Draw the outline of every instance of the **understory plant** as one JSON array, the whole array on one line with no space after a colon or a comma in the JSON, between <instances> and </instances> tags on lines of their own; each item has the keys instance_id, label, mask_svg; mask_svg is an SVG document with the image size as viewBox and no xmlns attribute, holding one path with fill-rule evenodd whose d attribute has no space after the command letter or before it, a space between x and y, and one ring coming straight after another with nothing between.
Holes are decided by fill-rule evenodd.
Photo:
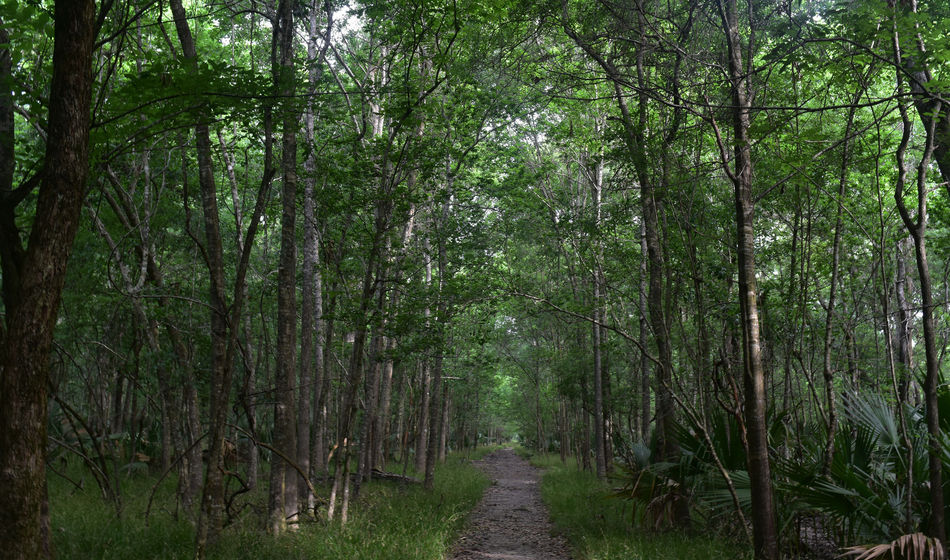
<instances>
[{"instance_id":1,"label":"understory plant","mask_svg":"<svg viewBox=\"0 0 950 560\"><path fill-rule=\"evenodd\" d=\"M633 525L630 518L639 516L635 502L611 497L614 490L590 472L579 470L572 460L563 465L559 461L533 457L532 463L546 467L541 484L542 495L558 532L564 534L572 546L574 557L580 560L744 560L752 558L751 550L718 536L682 529L658 531Z\"/></svg>"},{"instance_id":2,"label":"understory plant","mask_svg":"<svg viewBox=\"0 0 950 560\"><path fill-rule=\"evenodd\" d=\"M848 392L841 404L840 422L833 442L833 459L825 469L825 431L819 427L802 428L799 433L788 433L780 414L774 414L770 428L775 496L779 523L786 549L801 550L803 531L848 549L850 555L869 560L882 550L928 550L926 541L913 536L922 532L929 514L926 429L922 409L902 403L904 430L896 406L877 393ZM649 445L632 444L614 480L620 484L613 495L632 502L631 523L656 529L672 526L674 500L689 499L692 522L743 538L751 518L750 482L746 467L741 425L735 417L720 411L712 414L703 427L679 425L675 432L681 450L677 462L653 461ZM940 393L944 464L950 477L950 391Z\"/></svg>"}]
</instances>

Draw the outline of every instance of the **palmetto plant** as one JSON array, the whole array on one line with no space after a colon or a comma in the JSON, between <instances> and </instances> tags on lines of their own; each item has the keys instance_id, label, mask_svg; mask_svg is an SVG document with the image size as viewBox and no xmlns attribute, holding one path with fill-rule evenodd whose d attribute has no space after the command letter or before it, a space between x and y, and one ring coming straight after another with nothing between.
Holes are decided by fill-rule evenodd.
<instances>
[{"instance_id":1,"label":"palmetto plant","mask_svg":"<svg viewBox=\"0 0 950 560\"><path fill-rule=\"evenodd\" d=\"M643 443L635 442L629 447L627 464L618 466L618 471L611 477L621 485L614 489L613 497L632 501L635 505L630 517L632 524L642 523L657 529L674 525L676 506L679 501L686 499L676 475L676 464L667 462L653 462L650 448Z\"/></svg>"},{"instance_id":2,"label":"palmetto plant","mask_svg":"<svg viewBox=\"0 0 950 560\"><path fill-rule=\"evenodd\" d=\"M841 557L853 560L897 559L916 560L941 560L945 557L943 549L938 541L921 533L914 533L901 536L889 543L849 547Z\"/></svg>"},{"instance_id":3,"label":"palmetto plant","mask_svg":"<svg viewBox=\"0 0 950 560\"><path fill-rule=\"evenodd\" d=\"M637 505L632 512L632 521L635 525L639 521L655 529L674 526L676 507L679 502L686 499L679 482L669 474L674 464L668 463L655 463L642 466L628 465L619 467L617 477L623 484L613 492L613 496L633 501Z\"/></svg>"},{"instance_id":4,"label":"palmetto plant","mask_svg":"<svg viewBox=\"0 0 950 560\"><path fill-rule=\"evenodd\" d=\"M923 426L920 414L909 406L904 411L912 449L908 449L898 427L899 423L894 408L879 395L867 394L851 394L844 404L842 420L834 442L834 457L827 475L821 472L823 453L820 437L803 441L803 452L798 459L777 460L777 473L784 480L778 487L790 506L798 510L820 512L848 541L861 540L876 542L888 542L902 535L908 535L919 529L926 512L921 510L926 503L927 459Z\"/></svg>"},{"instance_id":5,"label":"palmetto plant","mask_svg":"<svg viewBox=\"0 0 950 560\"><path fill-rule=\"evenodd\" d=\"M740 430L732 419L723 414L713 418L710 423L709 441L713 442L715 449L711 451L705 440L684 426L674 426L676 438L681 448L677 462L653 462L650 447L640 442L631 446L626 465L621 465L613 478L622 484L614 493L615 497L631 500L638 506L634 510L634 523L639 521L654 528L673 525L676 506L686 500L690 500L695 521L714 518L722 510L734 509L734 501L731 494L722 483L722 473L713 464L713 455L717 456L733 481L739 500L746 510L750 507L749 480L745 470L745 453Z\"/></svg>"},{"instance_id":6,"label":"palmetto plant","mask_svg":"<svg viewBox=\"0 0 950 560\"><path fill-rule=\"evenodd\" d=\"M850 393L842 402L839 427L834 442L834 457L828 472L824 473L825 434L821 428L799 432L794 453L773 453L776 498L780 526L789 530L797 517L820 515L823 528L832 532L840 543L884 543L846 549L848 557L863 560L891 557L886 554L896 551L896 558L931 558L932 548L919 534L928 515L927 438L921 410L902 404L908 438L904 438L895 406L876 393ZM749 481L740 429L735 419L721 412L710 417L706 427L708 438L686 426L677 427L676 436L682 451L678 463L652 463L646 446L640 445L617 477L622 485L615 494L639 504L640 521L657 527L669 522L673 500L689 498L698 519L732 519L736 501L747 516L751 511ZM950 472L950 392L944 391L939 398L945 422L943 443L944 463ZM773 419L772 442L785 441L780 422Z\"/></svg>"}]
</instances>

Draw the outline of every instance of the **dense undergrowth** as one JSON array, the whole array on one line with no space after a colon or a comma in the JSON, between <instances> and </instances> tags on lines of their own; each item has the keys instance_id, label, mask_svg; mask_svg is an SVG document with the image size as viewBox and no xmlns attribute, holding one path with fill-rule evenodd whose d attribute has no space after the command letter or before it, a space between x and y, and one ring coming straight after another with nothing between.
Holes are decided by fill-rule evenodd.
<instances>
[{"instance_id":1,"label":"dense undergrowth","mask_svg":"<svg viewBox=\"0 0 950 560\"><path fill-rule=\"evenodd\" d=\"M630 501L613 498L610 486L598 480L594 474L579 470L572 458L563 464L556 455L537 455L531 457L532 464L546 469L541 484L542 495L555 525L570 541L575 559L580 560L742 560L752 557L751 551L722 539L690 532L672 530L657 532L642 529L635 526L633 506Z\"/></svg>"},{"instance_id":2,"label":"dense undergrowth","mask_svg":"<svg viewBox=\"0 0 950 560\"><path fill-rule=\"evenodd\" d=\"M906 545L922 555L933 546L925 535L932 505L928 471L928 431L923 408L903 403L896 407L880 394L856 391L847 393L840 406L837 430L831 442L832 459L826 462L829 449L822 426L791 426L779 415L768 425L779 544L785 555L796 558L831 558L848 551L889 550ZM534 463L550 467L543 481L544 494L556 521L571 538L581 559L632 558L730 558L737 553L712 542L676 532L681 516L674 504L688 505L692 530L711 533L750 549L753 510L742 430L734 418L721 412L712 414L702 430L679 424L673 428L681 453L672 461L658 460L652 450L655 442L630 444L615 457L614 472L606 485L570 466L562 466L556 457L533 457ZM950 447L950 390L941 390L938 401L941 410L940 441L942 450ZM950 452L942 455L943 479L950 477ZM651 533L645 541L633 527L666 530Z\"/></svg>"},{"instance_id":3,"label":"dense undergrowth","mask_svg":"<svg viewBox=\"0 0 950 560\"><path fill-rule=\"evenodd\" d=\"M209 556L214 559L308 559L442 560L461 528L467 515L479 499L490 481L470 464L470 456L453 455L436 471L434 492L426 492L420 485L402 485L390 482L374 482L364 486L358 500L351 506L349 523L342 527L338 522L310 521L302 523L297 531L276 538L263 533L266 493L262 490L244 498L245 507L241 515L227 528ZM116 516L114 507L104 502L94 484L86 484L82 490L56 476L49 478L54 550L59 559L184 559L193 557L194 527L184 514L174 514L174 481L166 480L159 486L147 523L145 515L149 496L156 479L149 476L133 476L122 479L123 514Z\"/></svg>"}]
</instances>

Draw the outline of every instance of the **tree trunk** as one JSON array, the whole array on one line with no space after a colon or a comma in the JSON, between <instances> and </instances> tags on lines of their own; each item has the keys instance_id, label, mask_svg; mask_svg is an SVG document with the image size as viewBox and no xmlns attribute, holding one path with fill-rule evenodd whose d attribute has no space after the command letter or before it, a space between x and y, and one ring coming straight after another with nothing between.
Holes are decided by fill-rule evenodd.
<instances>
[{"instance_id":1,"label":"tree trunk","mask_svg":"<svg viewBox=\"0 0 950 560\"><path fill-rule=\"evenodd\" d=\"M371 362L368 367L367 377L364 387L364 409L361 421L359 437L359 449L355 492L358 495L362 481L370 479L374 459L373 455L377 435L375 430L378 411L379 399L382 371L382 355L384 344L384 338L382 334L382 325L377 325L374 329L369 352ZM386 310L385 304L386 298L386 290L380 288L377 299L378 303L374 314L379 317L384 317Z\"/></svg>"},{"instance_id":2,"label":"tree trunk","mask_svg":"<svg viewBox=\"0 0 950 560\"><path fill-rule=\"evenodd\" d=\"M752 188L752 168L751 145L748 133L750 126L750 105L747 95L746 71L743 67L741 47L738 26L736 0L724 0L720 6L721 19L729 54L729 75L733 105L734 149L734 171L730 171L727 159L723 157L723 165L735 188L739 298L742 325L746 423L749 451L747 462L751 485L752 518L754 547L757 560L777 560L779 555L768 446L767 402L765 372L763 366L757 300L757 286L755 269Z\"/></svg>"},{"instance_id":3,"label":"tree trunk","mask_svg":"<svg viewBox=\"0 0 950 560\"><path fill-rule=\"evenodd\" d=\"M849 162L850 136L857 104L863 91L859 91L854 97L845 131L842 161L839 174L839 185L836 204L836 215L832 248L832 265L828 304L826 309L823 362L823 377L825 385L827 418L826 423L827 437L823 469L823 473L827 475L830 471L833 459L835 434L837 429L836 404L832 363L833 324L839 277L839 269L843 205L843 199L846 193Z\"/></svg>"},{"instance_id":4,"label":"tree trunk","mask_svg":"<svg viewBox=\"0 0 950 560\"><path fill-rule=\"evenodd\" d=\"M381 376L381 386L379 400L379 411L375 430L376 434L376 448L374 452L374 466L383 470L389 458L389 447L388 443L389 437L394 366L392 353L395 348L395 340L385 335L383 341L382 369ZM396 307L396 301L392 302L391 307ZM396 293L392 298L396 299Z\"/></svg>"},{"instance_id":5,"label":"tree trunk","mask_svg":"<svg viewBox=\"0 0 950 560\"><path fill-rule=\"evenodd\" d=\"M590 173L592 202L594 215L595 247L592 282L593 288L592 338L593 346L593 385L595 464L595 472L598 478L606 479L607 470L604 401L603 367L602 360L602 332L601 328L603 305L601 290L600 251L598 234L601 218L602 172L602 159L592 164Z\"/></svg>"},{"instance_id":6,"label":"tree trunk","mask_svg":"<svg viewBox=\"0 0 950 560\"><path fill-rule=\"evenodd\" d=\"M910 402L911 390L913 383L914 358L913 353L913 318L914 312L908 301L908 292L913 292L913 285L907 273L906 256L907 246L913 243L912 237L905 237L897 242L895 255L896 265L895 291L897 303L897 364L898 362L897 374L899 385L898 391L902 402ZM912 400L916 402L916 397Z\"/></svg>"},{"instance_id":7,"label":"tree trunk","mask_svg":"<svg viewBox=\"0 0 950 560\"><path fill-rule=\"evenodd\" d=\"M399 386L399 392L397 397L398 403L394 433L398 440L399 455L396 460L405 464L405 459L408 453L408 431L405 427L406 409L406 402L408 399L409 376L403 373ZM390 445L387 443L384 449L384 457L396 454L390 449Z\"/></svg>"},{"instance_id":8,"label":"tree trunk","mask_svg":"<svg viewBox=\"0 0 950 560\"><path fill-rule=\"evenodd\" d=\"M432 490L434 486L434 473L435 465L438 459L438 446L440 437L441 403L441 394L443 355L442 343L439 341L439 347L436 351L432 371L430 406L427 412L430 427L428 437L424 474L424 485L427 490Z\"/></svg>"},{"instance_id":9,"label":"tree trunk","mask_svg":"<svg viewBox=\"0 0 950 560\"><path fill-rule=\"evenodd\" d=\"M647 268L647 257L648 251L645 231L645 227L641 224L641 240L640 287L638 294L639 328L640 360L640 433L641 441L645 442L649 441L649 427L652 416L651 411L651 390L650 359L645 350L648 344L648 313L646 300L648 291Z\"/></svg>"},{"instance_id":10,"label":"tree trunk","mask_svg":"<svg viewBox=\"0 0 950 560\"><path fill-rule=\"evenodd\" d=\"M282 452L289 459L297 459L297 428L294 409L295 401L294 382L297 376L297 118L293 109L294 79L294 24L293 13L296 3L292 0L281 0L277 7L277 18L274 29L274 47L279 49L274 70L275 86L282 101L281 166L283 173L281 193L280 262L277 271L277 370L275 374L276 400L274 404L274 448ZM271 457L270 497L270 532L277 534L286 530L289 522L297 521L297 471L283 458L274 453ZM303 461L308 461L310 456L308 449ZM304 407L310 401L304 397ZM309 419L308 410L302 412ZM309 432L306 443L310 443Z\"/></svg>"},{"instance_id":11,"label":"tree trunk","mask_svg":"<svg viewBox=\"0 0 950 560\"><path fill-rule=\"evenodd\" d=\"M925 118L926 140L923 153L916 169L917 206L916 219L910 215L904 201L908 170L905 154L910 141L912 125L907 109L902 101L898 105L902 123L902 136L896 154L898 176L895 188L895 201L903 222L914 242L921 297L923 330L925 349L925 370L924 391L925 413L928 436L929 479L931 506L927 534L945 544L946 538L940 420L938 405L938 392L940 359L936 347L931 277L926 246L926 239L928 223L928 200L927 181L928 173L934 154L940 122L942 103L936 100L931 113ZM898 92L905 92L900 38L895 27L893 38L893 50L897 64L896 79Z\"/></svg>"},{"instance_id":12,"label":"tree trunk","mask_svg":"<svg viewBox=\"0 0 950 560\"><path fill-rule=\"evenodd\" d=\"M254 400L257 372L257 356L251 338L252 329L250 314L243 314L242 333L244 342L240 347L245 373L240 392L238 397L245 411L249 431L256 440L256 407ZM218 139L226 165L229 180L231 184L231 198L235 221L235 242L239 253L244 253L244 240L242 234L245 228L241 200L237 178L234 169L234 158L229 153L222 132L218 130ZM251 442L248 447L247 487L252 490L257 489L260 454L259 446ZM249 304L248 291L246 283L238 295L243 305Z\"/></svg>"},{"instance_id":13,"label":"tree trunk","mask_svg":"<svg viewBox=\"0 0 950 560\"><path fill-rule=\"evenodd\" d=\"M310 96L304 118L304 129L308 153L304 166L307 173L304 196L304 228L302 318L302 336L312 348L312 416L310 420L310 471L312 477L324 471L326 467L324 433L326 426L323 412L325 396L324 383L325 378L323 316L322 273L320 267L320 243L315 196L316 178L316 155L314 101ZM308 75L311 94L315 91L323 72L324 57L329 46L332 26L332 12L328 2L324 3L327 20L327 27L322 48L318 51L316 44L318 33L318 0L314 0L310 7L309 28L307 52ZM310 357L304 358L304 344L301 348L301 362L310 368ZM308 507L314 507L315 497L308 493Z\"/></svg>"},{"instance_id":14,"label":"tree trunk","mask_svg":"<svg viewBox=\"0 0 950 560\"><path fill-rule=\"evenodd\" d=\"M447 222L453 201L451 179L446 186L448 195L442 205L441 211L434 229L438 239L438 268L439 276L437 296L438 302L435 328L437 348L432 372L430 406L428 413L430 426L425 466L424 487L429 490L433 489L435 464L438 459L438 448L442 430L448 427L441 424L442 412L442 380L444 356L447 348L445 329L449 314L449 304L447 291L448 259L446 244L446 235L443 229Z\"/></svg>"},{"instance_id":15,"label":"tree trunk","mask_svg":"<svg viewBox=\"0 0 950 560\"><path fill-rule=\"evenodd\" d=\"M348 368L345 393L339 419L337 444L348 451L344 453L337 453L336 473L348 468L345 462L352 446L351 435L359 402L358 395L363 380L364 350L368 333L366 322L370 315L370 306L379 288L381 269L380 264L384 249L384 236L389 227L392 209L392 204L388 201L389 193L384 191L386 187L381 187L377 201L374 236L366 262L357 317L361 317L356 327ZM334 492L339 491L341 482L343 485L343 498L341 506L341 521L345 523L349 500L349 477L344 475L343 480L334 482ZM387 182L380 177L381 184Z\"/></svg>"},{"instance_id":16,"label":"tree trunk","mask_svg":"<svg viewBox=\"0 0 950 560\"><path fill-rule=\"evenodd\" d=\"M440 463L445 463L447 456L447 450L449 438L450 402L450 396L448 392L448 386L443 383L442 408L440 426L440 440L438 452L438 459Z\"/></svg>"},{"instance_id":17,"label":"tree trunk","mask_svg":"<svg viewBox=\"0 0 950 560\"><path fill-rule=\"evenodd\" d=\"M296 3L292 0L281 0L278 5L274 31L274 47L279 49L274 70L275 86L282 101L282 151L281 166L283 171L281 237L278 273L277 304L277 367L275 376L276 396L274 418L274 447L290 459L298 459L297 427L295 417L296 343L296 192L297 188L296 145L297 116L293 108L294 80L294 30L293 13ZM288 522L296 521L298 506L298 473L285 459L274 453L271 460L269 530L276 534L288 529ZM305 409L299 412L309 420L308 398L302 398ZM303 456L305 462L309 461L309 449ZM304 442L309 445L309 432Z\"/></svg>"},{"instance_id":18,"label":"tree trunk","mask_svg":"<svg viewBox=\"0 0 950 560\"><path fill-rule=\"evenodd\" d=\"M420 371L421 383L420 396L421 396L418 416L415 446L415 462L414 466L417 473L424 473L425 469L430 425L430 418L429 411L432 392L430 371L431 363L428 357L423 357ZM432 260L429 251L429 243L427 238L424 246L425 272L424 280L427 287L431 287L432 277ZM431 310L428 303L424 311L426 330L430 330Z\"/></svg>"},{"instance_id":19,"label":"tree trunk","mask_svg":"<svg viewBox=\"0 0 950 560\"><path fill-rule=\"evenodd\" d=\"M238 298L229 307L226 298L224 261L209 129L205 121L207 117L201 109L195 127L195 147L198 164L198 174L205 234L205 243L202 249L210 276L209 294L211 361L208 445L209 449L196 537L196 558L204 559L208 545L215 541L223 526L224 509L223 450L232 381L234 348L236 344L237 326L240 322L243 301ZM249 250L253 243L273 173L270 161L271 147L269 110L265 114L265 169L253 215L249 221L244 245L234 282L234 293L242 294L249 258ZM181 0L169 0L184 58L191 68L196 68L198 63L195 45Z\"/></svg>"},{"instance_id":20,"label":"tree trunk","mask_svg":"<svg viewBox=\"0 0 950 560\"><path fill-rule=\"evenodd\" d=\"M88 167L92 64L95 35L95 3L90 0L57 1L54 8L54 49L44 170L28 245L24 252L19 237L8 237L9 230L2 231L3 285L6 308L6 326L0 346L0 503L0 547L7 558L21 560L52 557L46 479L46 450L49 358L67 264L79 223ZM12 164L13 150L9 87L2 94L3 121L0 130L3 170L3 216L15 216L10 177L5 174ZM4 78L9 76L9 49L0 52L0 72ZM16 270L16 275L8 276L8 270Z\"/></svg>"},{"instance_id":21,"label":"tree trunk","mask_svg":"<svg viewBox=\"0 0 950 560\"><path fill-rule=\"evenodd\" d=\"M301 308L300 377L298 396L297 425L297 463L306 473L313 474L312 461L316 463L316 451L311 447L317 443L314 435L318 429L316 425L319 418L315 408L320 395L320 385L322 381L322 361L321 332L318 326L321 295L317 291L320 285L317 267L319 249L315 222L313 165L304 164L309 173L305 182L304 205L304 239L302 273ZM315 498L306 484L299 484L301 509L311 510L315 504ZM308 146L312 149L312 138L308 138ZM306 117L312 124L312 114Z\"/></svg>"},{"instance_id":22,"label":"tree trunk","mask_svg":"<svg viewBox=\"0 0 950 560\"><path fill-rule=\"evenodd\" d=\"M396 347L396 341L391 337L385 335L389 311L398 309L400 290L394 291L383 309L383 321L380 361L380 382L377 412L373 431L375 435L375 444L371 456L372 462L371 467L383 468L388 458L388 431L390 423L390 415L392 392L392 381L394 365L392 354ZM409 244L413 234L415 222L415 206L411 204L409 212L409 219L403 228L399 250L404 255L405 249ZM400 259L394 259L396 269L393 274L392 283L397 286L402 282L402 270L399 263ZM411 173L407 184L411 190L416 182L416 173ZM421 136L421 126L417 136Z\"/></svg>"}]
</instances>

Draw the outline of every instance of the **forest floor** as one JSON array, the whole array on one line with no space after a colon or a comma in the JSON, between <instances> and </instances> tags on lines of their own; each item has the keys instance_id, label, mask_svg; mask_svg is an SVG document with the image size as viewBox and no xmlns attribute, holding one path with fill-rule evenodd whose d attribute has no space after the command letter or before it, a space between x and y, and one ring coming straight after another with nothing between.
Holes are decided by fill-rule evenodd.
<instances>
[{"instance_id":1,"label":"forest floor","mask_svg":"<svg viewBox=\"0 0 950 560\"><path fill-rule=\"evenodd\" d=\"M571 558L569 545L562 537L553 535L554 529L540 495L539 483L541 471L506 447L472 463L492 479L492 484L486 491L481 501L471 513L469 519L469 527L455 545L452 560L481 560L494 559L517 560L567 560Z\"/></svg>"}]
</instances>

